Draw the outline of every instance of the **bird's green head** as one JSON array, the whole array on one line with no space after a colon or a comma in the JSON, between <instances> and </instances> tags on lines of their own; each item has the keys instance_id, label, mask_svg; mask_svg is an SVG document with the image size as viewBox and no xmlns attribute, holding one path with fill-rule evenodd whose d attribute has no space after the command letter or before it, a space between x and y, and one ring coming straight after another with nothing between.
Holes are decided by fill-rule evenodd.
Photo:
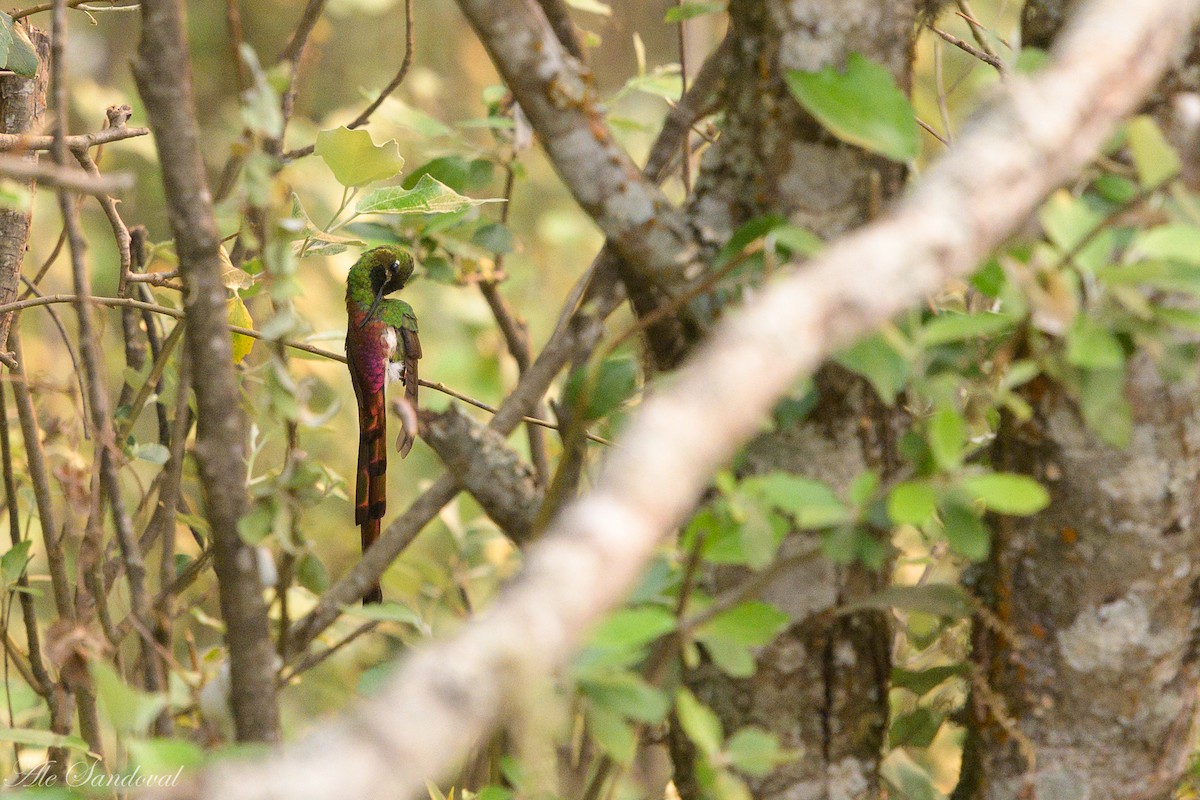
<instances>
[{"instance_id":1,"label":"bird's green head","mask_svg":"<svg viewBox=\"0 0 1200 800\"><path fill-rule=\"evenodd\" d=\"M387 245L372 249L364 253L350 270L347 280L347 294L349 298L370 308L363 324L370 320L383 298L388 294L401 290L411 278L416 268L411 254L395 246Z\"/></svg>"}]
</instances>

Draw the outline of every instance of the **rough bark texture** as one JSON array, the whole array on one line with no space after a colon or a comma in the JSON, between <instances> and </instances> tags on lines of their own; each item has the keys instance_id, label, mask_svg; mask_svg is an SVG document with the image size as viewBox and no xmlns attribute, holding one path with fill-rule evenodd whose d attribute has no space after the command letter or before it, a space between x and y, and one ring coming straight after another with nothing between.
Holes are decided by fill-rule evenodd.
<instances>
[{"instance_id":1,"label":"rough bark texture","mask_svg":"<svg viewBox=\"0 0 1200 800\"><path fill-rule=\"evenodd\" d=\"M13 135L40 133L46 106L49 70L45 68L49 61L49 39L43 32L34 28L27 28L30 38L36 49L40 64L36 77L31 79L12 74L0 76L0 132ZM0 207L0 305L11 303L16 299L31 219L31 212L6 207ZM12 312L0 315L0 343L7 342ZM34 150L24 157L35 164L39 157ZM31 181L27 184L31 190L35 184Z\"/></svg>"},{"instance_id":2,"label":"rough bark texture","mask_svg":"<svg viewBox=\"0 0 1200 800\"><path fill-rule=\"evenodd\" d=\"M475 421L455 404L443 413L426 412L422 419L422 438L438 455L461 488L472 495L491 519L517 544L526 543L531 537L533 526L542 498L532 466L510 447L501 433Z\"/></svg>"},{"instance_id":3,"label":"rough bark texture","mask_svg":"<svg viewBox=\"0 0 1200 800\"><path fill-rule=\"evenodd\" d=\"M1076 799L1171 797L1192 752L1199 665L1196 660L1200 617L1196 606L1200 577L1200 406L1197 382L1167 385L1148 358L1137 357L1126 390L1136 421L1131 446L1122 452L1105 445L1085 425L1073 404L1053 389L1042 395L1032 422L1007 429L997 445L998 468L1030 474L1052 490L1049 509L1031 519L1008 518L996 526L995 554L981 586L1009 634L981 624L975 634L975 657L990 687L986 697L977 689L971 702L972 736L957 797L1006 798L1028 796Z\"/></svg>"},{"instance_id":4,"label":"rough bark texture","mask_svg":"<svg viewBox=\"0 0 1200 800\"><path fill-rule=\"evenodd\" d=\"M1135 430L1127 450L1113 450L1087 429L1074 405L1054 387L1042 387L1031 423L1005 426L995 446L997 468L1030 474L1052 490L1050 508L1034 518L1007 518L996 521L993 555L976 588L1002 622L1004 630L976 621L973 658L987 687L976 685L969 708L970 726L957 798L1051 797L1068 799L1170 798L1186 767L1195 739L1198 634L1200 630L1197 602L1200 580L1200 406L1195 379L1169 386L1144 354L1133 360L1125 391L1134 411ZM1195 35L1141 109L1155 116L1181 148L1186 174L1199 175L1194 120L1190 129L1178 115L1188 107L1178 99L1200 87L1200 40ZM1035 46L1049 47L1077 3L1070 0L1030 0L1023 12L1023 40Z\"/></svg>"},{"instance_id":5,"label":"rough bark texture","mask_svg":"<svg viewBox=\"0 0 1200 800\"><path fill-rule=\"evenodd\" d=\"M769 214L779 214L827 239L868 222L902 184L904 167L835 140L791 97L783 78L785 71L841 66L850 52L859 52L887 66L902 86L908 86L916 11L912 1L734 0L725 94L726 118L717 144L707 154L691 207L699 240L709 249L719 248L743 222ZM841 798L873 796L878 790L876 772L888 720L889 626L886 615L875 612L839 617L826 612L850 597L860 597L881 587L887 578L858 567L839 567L820 558L783 571L762 594L790 615L794 624L758 654L756 675L746 680L731 679L709 663L687 676L692 689L718 712L727 731L754 724L775 732L783 745L804 755L749 784L756 798ZM897 464L894 448L897 414L880 403L865 382L828 367L817 378L822 400L805 423L759 438L749 445L743 464L745 473L802 472L844 492L854 477L871 468L886 476ZM745 579L744 570L724 568L709 575L707 589L719 591ZM677 771L676 782L686 800L699 796L686 768ZM687 762L686 743L676 734L673 746L679 763Z\"/></svg>"},{"instance_id":6,"label":"rough bark texture","mask_svg":"<svg viewBox=\"0 0 1200 800\"><path fill-rule=\"evenodd\" d=\"M227 291L221 278L218 236L201 156L180 0L150 0L141 4L143 28L134 74L154 132L185 291L184 302L188 325L186 339L197 404L197 439L195 449L211 527L222 614L225 622L232 686L230 698L238 741L276 741L279 735L274 672L275 653L268 635L267 614L253 550L241 540L236 526L246 507L244 423L227 322Z\"/></svg>"}]
</instances>

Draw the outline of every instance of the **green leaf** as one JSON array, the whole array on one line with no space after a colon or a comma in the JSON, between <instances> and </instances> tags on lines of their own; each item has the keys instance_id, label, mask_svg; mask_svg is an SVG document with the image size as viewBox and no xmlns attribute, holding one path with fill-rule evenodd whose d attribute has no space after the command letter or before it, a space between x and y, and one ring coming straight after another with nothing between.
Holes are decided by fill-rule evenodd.
<instances>
[{"instance_id":1,"label":"green leaf","mask_svg":"<svg viewBox=\"0 0 1200 800\"><path fill-rule=\"evenodd\" d=\"M150 739L129 739L126 743L132 762L146 775L175 775L180 768L193 768L201 765L205 759L205 753L197 744L186 740L170 738L154 738Z\"/></svg>"},{"instance_id":2,"label":"green leaf","mask_svg":"<svg viewBox=\"0 0 1200 800\"><path fill-rule=\"evenodd\" d=\"M1132 409L1125 395L1125 370L1121 369L1085 370L1081 378L1080 405L1083 416L1089 427L1107 443L1115 447L1126 447L1132 435Z\"/></svg>"},{"instance_id":3,"label":"green leaf","mask_svg":"<svg viewBox=\"0 0 1200 800\"><path fill-rule=\"evenodd\" d=\"M1156 186L1178 174L1181 169L1181 162L1177 153L1167 140L1162 131L1151 117L1143 115L1134 118L1126 124L1126 133L1128 145L1141 182L1144 187Z\"/></svg>"},{"instance_id":4,"label":"green leaf","mask_svg":"<svg viewBox=\"0 0 1200 800\"><path fill-rule=\"evenodd\" d=\"M260 543L271 533L275 516L275 504L267 497L255 502L251 509L238 520L237 527L239 535L247 544L256 545Z\"/></svg>"},{"instance_id":5,"label":"green leaf","mask_svg":"<svg viewBox=\"0 0 1200 800\"><path fill-rule=\"evenodd\" d=\"M600 419L610 414L637 391L637 365L633 358L626 356L616 356L602 361L595 374L595 384L584 405L583 414L585 422ZM580 393L585 390L588 377L588 366L573 370L568 377L564 390L564 401L568 408L578 408Z\"/></svg>"},{"instance_id":6,"label":"green leaf","mask_svg":"<svg viewBox=\"0 0 1200 800\"><path fill-rule=\"evenodd\" d=\"M939 466L944 470L954 470L961 466L967 435L966 423L955 409L948 407L940 407L930 419L928 435L930 450Z\"/></svg>"},{"instance_id":7,"label":"green leaf","mask_svg":"<svg viewBox=\"0 0 1200 800\"><path fill-rule=\"evenodd\" d=\"M1088 238L1104 220L1104 214L1067 190L1060 189L1049 197L1039 210L1039 219L1050 241L1064 252L1072 251Z\"/></svg>"},{"instance_id":8,"label":"green leaf","mask_svg":"<svg viewBox=\"0 0 1200 800\"><path fill-rule=\"evenodd\" d=\"M1180 224L1168 224L1155 227L1139 233L1129 249L1144 258L1183 262L1192 265L1200 265L1200 227Z\"/></svg>"},{"instance_id":9,"label":"green leaf","mask_svg":"<svg viewBox=\"0 0 1200 800\"><path fill-rule=\"evenodd\" d=\"M853 52L847 60L845 71L840 71L831 66L817 72L787 71L785 78L792 93L805 109L838 138L900 162L909 162L916 158L920 150L920 135L912 106L887 69Z\"/></svg>"},{"instance_id":10,"label":"green leaf","mask_svg":"<svg viewBox=\"0 0 1200 800\"><path fill-rule=\"evenodd\" d=\"M754 675L756 668L754 656L747 647L738 643L723 639L713 638L702 642L712 661L721 671L734 678L748 678Z\"/></svg>"},{"instance_id":11,"label":"green leaf","mask_svg":"<svg viewBox=\"0 0 1200 800\"><path fill-rule=\"evenodd\" d=\"M717 755L720 751L724 736L719 718L711 709L704 705L686 688L680 688L676 695L676 711L683 730L703 754L711 758Z\"/></svg>"},{"instance_id":12,"label":"green leaf","mask_svg":"<svg viewBox=\"0 0 1200 800\"><path fill-rule=\"evenodd\" d=\"M1066 356L1069 363L1088 369L1111 369L1124 367L1125 359L1125 352L1116 336L1085 312L1077 315L1067 334L1067 347Z\"/></svg>"},{"instance_id":13,"label":"green leaf","mask_svg":"<svg viewBox=\"0 0 1200 800\"><path fill-rule=\"evenodd\" d=\"M920 341L927 347L935 346L993 335L1007 331L1015 327L1015 321L1011 316L988 312L973 314L965 314L954 312L947 312L938 315L925 324L921 330Z\"/></svg>"},{"instance_id":14,"label":"green leaf","mask_svg":"<svg viewBox=\"0 0 1200 800\"><path fill-rule=\"evenodd\" d=\"M912 759L904 749L896 749L889 753L880 768L880 775L893 790L888 795L907 800L945 800L945 795L936 788L929 773Z\"/></svg>"},{"instance_id":15,"label":"green leaf","mask_svg":"<svg viewBox=\"0 0 1200 800\"><path fill-rule=\"evenodd\" d=\"M887 609L894 608L951 618L964 618L970 615L971 607L966 595L959 586L947 584L927 584L918 586L893 586L882 590L862 600L851 603L841 608L840 613L847 614L866 609Z\"/></svg>"},{"instance_id":16,"label":"green leaf","mask_svg":"<svg viewBox=\"0 0 1200 800\"><path fill-rule=\"evenodd\" d=\"M393 622L408 625L420 631L428 631L428 626L417 611L407 605L396 602L390 601L386 602L346 608L347 612L359 617L382 622Z\"/></svg>"},{"instance_id":17,"label":"green leaf","mask_svg":"<svg viewBox=\"0 0 1200 800\"><path fill-rule=\"evenodd\" d=\"M741 510L744 516L738 530L738 534L745 563L753 569L760 570L766 567L773 559L778 547L788 533L788 524L780 515L771 513L760 507L752 506Z\"/></svg>"},{"instance_id":18,"label":"green leaf","mask_svg":"<svg viewBox=\"0 0 1200 800\"><path fill-rule=\"evenodd\" d=\"M490 252L498 254L506 254L511 252L513 248L513 236L508 227L501 223L489 223L476 230L471 239L472 243Z\"/></svg>"},{"instance_id":19,"label":"green leaf","mask_svg":"<svg viewBox=\"0 0 1200 800\"><path fill-rule=\"evenodd\" d=\"M355 187L390 178L398 174L403 167L404 161L394 138L380 145L375 145L369 133L364 129L351 130L343 126L318 133L314 152L323 159L341 185L348 187Z\"/></svg>"},{"instance_id":20,"label":"green leaf","mask_svg":"<svg viewBox=\"0 0 1200 800\"><path fill-rule=\"evenodd\" d=\"M964 676L970 674L970 669L968 665L961 663L949 665L932 667L927 669L914 671L896 667L892 668L891 681L893 686L905 688L920 697L926 694L952 678Z\"/></svg>"},{"instance_id":21,"label":"green leaf","mask_svg":"<svg viewBox=\"0 0 1200 800\"><path fill-rule=\"evenodd\" d=\"M321 559L313 553L307 552L299 561L296 567L296 578L300 586L318 595L327 590L330 584L329 575Z\"/></svg>"},{"instance_id":22,"label":"green leaf","mask_svg":"<svg viewBox=\"0 0 1200 800\"><path fill-rule=\"evenodd\" d=\"M965 478L962 482L962 488L974 499L982 502L985 508L998 513L1016 515L1030 515L1039 512L1049 504L1049 493L1036 481L1028 476L1011 473L991 473Z\"/></svg>"},{"instance_id":23,"label":"green leaf","mask_svg":"<svg viewBox=\"0 0 1200 800\"><path fill-rule=\"evenodd\" d=\"M484 189L489 185L494 175L495 165L486 159L474 159L469 161L461 156L446 156L433 159L406 176L401 185L406 189L413 189L421 178L427 174L460 193Z\"/></svg>"},{"instance_id":24,"label":"green leaf","mask_svg":"<svg viewBox=\"0 0 1200 800\"><path fill-rule=\"evenodd\" d=\"M920 748L926 748L932 743L938 732L943 721L943 717L933 714L928 708L918 708L912 712L899 715L893 720L889 728L888 737L889 746L893 748L906 746Z\"/></svg>"},{"instance_id":25,"label":"green leaf","mask_svg":"<svg viewBox=\"0 0 1200 800\"><path fill-rule=\"evenodd\" d=\"M790 618L774 606L760 600L748 600L727 611L723 612L696 629L695 637L702 641L721 639L748 647L756 647L768 644L789 624Z\"/></svg>"},{"instance_id":26,"label":"green leaf","mask_svg":"<svg viewBox=\"0 0 1200 800\"><path fill-rule=\"evenodd\" d=\"M45 730L21 728L12 728L0 726L0 742L14 743L39 748L62 747L88 753L89 749L87 742L76 736L56 734Z\"/></svg>"},{"instance_id":27,"label":"green leaf","mask_svg":"<svg viewBox=\"0 0 1200 800\"><path fill-rule=\"evenodd\" d=\"M616 761L623 764L631 762L636 752L637 740L632 727L620 714L603 706L591 705L587 715L590 732L597 743Z\"/></svg>"},{"instance_id":28,"label":"green leaf","mask_svg":"<svg viewBox=\"0 0 1200 800\"><path fill-rule=\"evenodd\" d=\"M142 460L154 464L161 465L166 463L170 456L170 452L168 448L160 443L140 443L132 449L131 454L134 458Z\"/></svg>"},{"instance_id":29,"label":"green leaf","mask_svg":"<svg viewBox=\"0 0 1200 800\"><path fill-rule=\"evenodd\" d=\"M784 472L773 472L766 475L746 478L740 484L740 493L756 499L792 516L801 528L823 528L842 523L850 518L850 513L842 502L830 488L819 481Z\"/></svg>"},{"instance_id":30,"label":"green leaf","mask_svg":"<svg viewBox=\"0 0 1200 800\"><path fill-rule=\"evenodd\" d=\"M748 726L738 730L726 743L725 754L730 764L744 773L755 776L764 776L782 763L791 760L792 756L782 751L775 735L761 728Z\"/></svg>"},{"instance_id":31,"label":"green leaf","mask_svg":"<svg viewBox=\"0 0 1200 800\"><path fill-rule=\"evenodd\" d=\"M17 582L24 572L29 559L29 552L32 544L31 540L27 539L14 544L0 559L0 574L3 578L5 588L10 587Z\"/></svg>"},{"instance_id":32,"label":"green leaf","mask_svg":"<svg viewBox=\"0 0 1200 800\"><path fill-rule=\"evenodd\" d=\"M0 66L26 78L33 78L36 74L39 64L36 52L24 29L20 26L15 25L13 18L8 13L0 12Z\"/></svg>"},{"instance_id":33,"label":"green leaf","mask_svg":"<svg viewBox=\"0 0 1200 800\"><path fill-rule=\"evenodd\" d=\"M636 608L619 610L597 626L589 642L592 647L617 650L636 650L674 630L676 626L676 618L667 609L655 606L647 606Z\"/></svg>"},{"instance_id":34,"label":"green leaf","mask_svg":"<svg viewBox=\"0 0 1200 800\"><path fill-rule=\"evenodd\" d=\"M990 552L991 537L990 532L981 519L972 510L956 504L950 504L944 509L943 516L944 533L952 551L973 561L984 561Z\"/></svg>"},{"instance_id":35,"label":"green leaf","mask_svg":"<svg viewBox=\"0 0 1200 800\"><path fill-rule=\"evenodd\" d=\"M888 499L888 514L893 523L899 525L905 524L920 526L927 522L937 512L937 493L931 485L922 481L900 483L891 492Z\"/></svg>"},{"instance_id":36,"label":"green leaf","mask_svg":"<svg viewBox=\"0 0 1200 800\"><path fill-rule=\"evenodd\" d=\"M359 214L377 213L382 214L442 214L455 212L468 207L495 202L503 202L503 199L476 199L463 196L426 173L411 190L394 186L375 189L365 195L358 203L356 209Z\"/></svg>"},{"instance_id":37,"label":"green leaf","mask_svg":"<svg viewBox=\"0 0 1200 800\"><path fill-rule=\"evenodd\" d=\"M889 405L894 404L897 396L904 388L909 376L910 368L906 359L880 333L858 342L834 358L843 366L867 379L883 401Z\"/></svg>"},{"instance_id":38,"label":"green leaf","mask_svg":"<svg viewBox=\"0 0 1200 800\"><path fill-rule=\"evenodd\" d=\"M126 684L113 668L103 661L91 661L88 666L96 685L97 694L107 719L120 734L141 734L166 706L167 702L165 695L144 693Z\"/></svg>"},{"instance_id":39,"label":"green leaf","mask_svg":"<svg viewBox=\"0 0 1200 800\"><path fill-rule=\"evenodd\" d=\"M880 475L873 470L867 470L854 477L848 491L851 504L858 509L866 508L875 496L880 484Z\"/></svg>"},{"instance_id":40,"label":"green leaf","mask_svg":"<svg viewBox=\"0 0 1200 800\"><path fill-rule=\"evenodd\" d=\"M592 701L594 705L600 705L627 718L650 724L661 722L669 709L669 700L661 691L652 686L637 674L626 670L620 670L600 676L591 676L580 681L580 688Z\"/></svg>"},{"instance_id":41,"label":"green leaf","mask_svg":"<svg viewBox=\"0 0 1200 800\"><path fill-rule=\"evenodd\" d=\"M726 8L725 2L705 2L701 0L685 0L681 4L668 9L663 20L668 23L675 23L701 16L724 12Z\"/></svg>"}]
</instances>

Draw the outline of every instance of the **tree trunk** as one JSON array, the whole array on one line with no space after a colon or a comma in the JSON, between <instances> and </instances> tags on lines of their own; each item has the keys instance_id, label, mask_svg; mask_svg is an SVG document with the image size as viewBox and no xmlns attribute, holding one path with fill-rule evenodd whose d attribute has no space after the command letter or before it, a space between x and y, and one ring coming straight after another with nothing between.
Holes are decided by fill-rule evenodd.
<instances>
[{"instance_id":1,"label":"tree trunk","mask_svg":"<svg viewBox=\"0 0 1200 800\"><path fill-rule=\"evenodd\" d=\"M1131 359L1125 394L1133 409L1133 433L1127 450L1113 449L1087 428L1074 404L1055 386L1041 385L1032 403L1036 412L1030 423L1003 425L994 448L996 468L1033 475L1052 492L1049 508L1033 518L1003 518L994 524L993 555L973 588L991 609L991 621L977 619L973 639L974 679L962 773L954 798L1169 798L1186 770L1195 739L1200 573L1200 482L1200 405L1195 378L1169 385L1146 354ZM1194 144L1181 150L1186 178L1198 175L1194 123L1188 128L1179 117L1181 93L1195 93L1200 82L1200 41L1195 39L1144 106L1179 145L1190 137ZM1023 12L1024 44L1048 48L1071 10L1071 0L1030 0Z\"/></svg>"},{"instance_id":2,"label":"tree trunk","mask_svg":"<svg viewBox=\"0 0 1200 800\"><path fill-rule=\"evenodd\" d=\"M720 138L704 158L691 207L694 224L705 247L719 249L742 223L772 213L828 239L867 222L902 185L904 167L836 140L803 110L786 88L784 72L842 66L853 51L886 66L902 87L908 88L917 13L912 0L811 0L783 3L766 0L735 0L730 5L732 43L724 97L726 114ZM764 727L801 755L764 777L747 780L755 798L844 798L874 796L878 793L877 769L887 727L890 631L888 617L876 612L837 616L830 612L845 598L867 595L887 581L885 574L817 558L781 572L760 595L790 615L793 624L758 653L754 677L733 679L707 662L685 676L690 688L719 714L727 734L749 724ZM817 378L820 402L804 421L752 441L738 470L743 473L800 472L823 481L844 494L853 479L870 468L886 476L898 463L893 445L900 414L882 404L865 382L829 366ZM687 744L678 733L672 737L678 789L685 800L700 796L688 766ZM745 570L722 567L704 577L706 591L718 591L745 579Z\"/></svg>"}]
</instances>

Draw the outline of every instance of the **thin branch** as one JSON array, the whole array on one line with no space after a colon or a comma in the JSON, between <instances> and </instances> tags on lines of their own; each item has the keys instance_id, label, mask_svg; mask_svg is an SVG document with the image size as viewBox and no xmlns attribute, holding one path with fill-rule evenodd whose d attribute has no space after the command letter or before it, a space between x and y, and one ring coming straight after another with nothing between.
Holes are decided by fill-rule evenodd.
<instances>
[{"instance_id":1,"label":"thin branch","mask_svg":"<svg viewBox=\"0 0 1200 800\"><path fill-rule=\"evenodd\" d=\"M505 340L506 346L517 367L519 376L527 370L532 360L531 349L527 324L515 314L499 289L499 279L480 281L479 287ZM539 427L531 426L527 430L531 461L541 484L546 484L549 473L545 436ZM513 166L516 156L515 151L505 165L505 182L500 214L500 224L507 225L510 217L515 179L515 170ZM505 259L505 253L496 253L494 271L502 277ZM535 417L544 416L545 408L544 403L538 403L532 412Z\"/></svg>"},{"instance_id":2,"label":"thin branch","mask_svg":"<svg viewBox=\"0 0 1200 800\"><path fill-rule=\"evenodd\" d=\"M968 23L973 37L984 52L993 57L998 56L987 38L986 30L977 20L968 0L956 0L960 16Z\"/></svg>"},{"instance_id":3,"label":"thin branch","mask_svg":"<svg viewBox=\"0 0 1200 800\"><path fill-rule=\"evenodd\" d=\"M153 130L182 277L186 286L187 341L198 417L195 452L212 532L212 543L231 674L231 702L238 741L275 742L279 737L279 720L273 676L274 655L254 552L239 536L236 525L248 505L244 478L246 457L245 427L227 323L226 294L218 250L220 237L214 221L212 203L199 148L199 135L181 0L144 0L141 5L142 33L133 72Z\"/></svg>"},{"instance_id":4,"label":"thin branch","mask_svg":"<svg viewBox=\"0 0 1200 800\"><path fill-rule=\"evenodd\" d=\"M94 178L81 170L58 165L33 163L14 156L0 157L0 177L24 181L35 181L42 185L88 195L115 195L133 186L134 176L129 173L115 173L99 178Z\"/></svg>"},{"instance_id":5,"label":"thin branch","mask_svg":"<svg viewBox=\"0 0 1200 800\"><path fill-rule=\"evenodd\" d=\"M1006 73L1007 67L1001 59L994 54L983 51L971 45L962 39L938 28L936 25L930 24L929 29L948 43L960 49L981 61L988 64L994 68L1002 75Z\"/></svg>"},{"instance_id":6,"label":"thin branch","mask_svg":"<svg viewBox=\"0 0 1200 800\"><path fill-rule=\"evenodd\" d=\"M276 63L290 62L294 63L299 60L304 50L310 35L323 13L327 0L308 0L291 38L278 58Z\"/></svg>"},{"instance_id":7,"label":"thin branch","mask_svg":"<svg viewBox=\"0 0 1200 800\"><path fill-rule=\"evenodd\" d=\"M293 340L268 338L258 331L240 326L227 325L231 333L265 341L281 344L287 347L342 363L347 363L345 355ZM182 310L130 298L95 296L87 297L87 303L118 308L137 308L182 320L186 319L186 313ZM79 295L70 294L40 295L40 296L0 306L0 313L56 304L75 303ZM421 379L419 385L442 393L493 414L500 413L497 407L466 395L440 382ZM546 420L529 416L522 416L520 421L550 429L558 429L556 424ZM588 433L588 439L599 444L610 445L610 440Z\"/></svg>"},{"instance_id":8,"label":"thin branch","mask_svg":"<svg viewBox=\"0 0 1200 800\"><path fill-rule=\"evenodd\" d=\"M138 7L136 3L126 6L116 5L114 0L66 0L66 8L77 8L81 6L89 6L88 11L102 11L107 10L116 11L130 9L134 9ZM11 16L14 21L27 17L33 14L54 10L54 3L46 3L33 6L25 9L13 11ZM94 4L108 2L114 3L109 9Z\"/></svg>"},{"instance_id":9,"label":"thin branch","mask_svg":"<svg viewBox=\"0 0 1200 800\"><path fill-rule=\"evenodd\" d=\"M147 135L151 132L147 127L107 127L93 133L64 136L68 150L75 151L88 149L110 143ZM53 148L53 136L5 133L0 135L0 152L16 151L23 152L39 150L48 151Z\"/></svg>"},{"instance_id":10,"label":"thin branch","mask_svg":"<svg viewBox=\"0 0 1200 800\"><path fill-rule=\"evenodd\" d=\"M56 699L53 689L53 683L46 669L42 654L41 640L33 596L29 593L28 564L17 578L18 594L26 635L29 669L32 679L28 684L46 701L52 717L56 716ZM6 395L0 385L0 464L9 519L10 540L14 548L23 540L20 527L20 515L13 464Z\"/></svg>"},{"instance_id":11,"label":"thin branch","mask_svg":"<svg viewBox=\"0 0 1200 800\"><path fill-rule=\"evenodd\" d=\"M414 14L414 0L405 0L405 52L400 66L396 74L380 93L347 127L351 129L356 129L365 125L384 101L396 91L405 79L413 63L415 53ZM311 155L315 149L315 145L308 146L284 153L283 158L286 162Z\"/></svg>"},{"instance_id":12,"label":"thin branch","mask_svg":"<svg viewBox=\"0 0 1200 800\"><path fill-rule=\"evenodd\" d=\"M36 411L28 386L18 324L10 329L8 344L16 355L20 368L14 372L12 383L26 457L28 475L31 482L45 549L56 610L60 619L70 622L74 620L74 608L71 599L71 586L67 571L66 560L53 511L51 483L41 436L41 430Z\"/></svg>"},{"instance_id":13,"label":"thin branch","mask_svg":"<svg viewBox=\"0 0 1200 800\"><path fill-rule=\"evenodd\" d=\"M561 671L594 624L632 588L663 537L688 514L712 474L754 433L775 402L828 357L953 279L965 278L993 248L1018 229L1047 193L1069 179L1095 155L1119 119L1135 107L1196 21L1196 2L1145 0L1134 8L1124 0L1094 0L1081 11L1050 65L1032 77L1012 80L999 101L989 106L911 192L883 217L834 244L800 270L784 274L743 309L725 316L712 337L660 392L647 399L632 416L589 493L563 511L550 535L529 550L520 577L507 587L488 612L465 624L454 637L407 655L373 698L313 735L257 762L224 762L162 795L247 800L283 796L292 800L336 796L366 800L414 796L450 767L495 724L517 689Z\"/></svg>"}]
</instances>

